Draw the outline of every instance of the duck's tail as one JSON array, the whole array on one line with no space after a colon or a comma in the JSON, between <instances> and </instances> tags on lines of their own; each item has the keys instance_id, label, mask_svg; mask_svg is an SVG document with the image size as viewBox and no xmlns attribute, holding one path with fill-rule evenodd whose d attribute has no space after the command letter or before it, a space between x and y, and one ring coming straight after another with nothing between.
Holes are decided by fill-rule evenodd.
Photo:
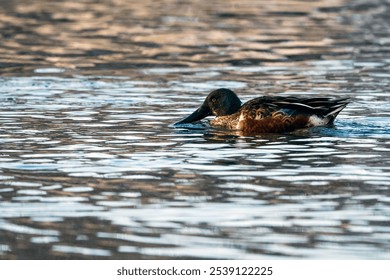
<instances>
[{"instance_id":1,"label":"duck's tail","mask_svg":"<svg viewBox=\"0 0 390 280\"><path fill-rule=\"evenodd\" d=\"M324 116L324 117L328 122L329 125L333 124L334 121L338 114L347 106L350 101L350 99L348 98L341 98L343 99L339 99L333 100L331 102L333 104L329 104L330 102L329 102L327 107L328 110Z\"/></svg>"}]
</instances>

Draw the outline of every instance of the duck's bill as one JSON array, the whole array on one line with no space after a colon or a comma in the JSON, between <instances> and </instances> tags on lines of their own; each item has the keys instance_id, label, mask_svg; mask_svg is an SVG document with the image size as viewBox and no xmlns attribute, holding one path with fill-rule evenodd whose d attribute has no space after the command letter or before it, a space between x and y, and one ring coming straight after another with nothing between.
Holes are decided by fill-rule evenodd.
<instances>
[{"instance_id":1,"label":"duck's bill","mask_svg":"<svg viewBox=\"0 0 390 280\"><path fill-rule=\"evenodd\" d=\"M211 113L209 109L205 106L201 106L195 111L191 114L182 120L174 124L177 125L191 123L198 121L210 115L211 115Z\"/></svg>"}]
</instances>

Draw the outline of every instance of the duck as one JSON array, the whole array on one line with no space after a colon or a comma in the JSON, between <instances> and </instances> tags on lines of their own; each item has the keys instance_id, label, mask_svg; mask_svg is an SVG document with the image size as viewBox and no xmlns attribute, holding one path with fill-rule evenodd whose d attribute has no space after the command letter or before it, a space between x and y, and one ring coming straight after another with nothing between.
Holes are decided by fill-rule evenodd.
<instances>
[{"instance_id":1,"label":"duck","mask_svg":"<svg viewBox=\"0 0 390 280\"><path fill-rule=\"evenodd\" d=\"M337 99L325 97L306 98L287 96L264 96L252 99L243 104L235 92L226 88L222 88L211 91L208 95L201 106L188 116L174 124L176 127L199 121L209 116L216 116L210 122L211 126L223 128L229 130L239 131L245 134L278 133L285 133L317 126L332 126L336 117L350 102L349 98L339 98Z\"/></svg>"}]
</instances>

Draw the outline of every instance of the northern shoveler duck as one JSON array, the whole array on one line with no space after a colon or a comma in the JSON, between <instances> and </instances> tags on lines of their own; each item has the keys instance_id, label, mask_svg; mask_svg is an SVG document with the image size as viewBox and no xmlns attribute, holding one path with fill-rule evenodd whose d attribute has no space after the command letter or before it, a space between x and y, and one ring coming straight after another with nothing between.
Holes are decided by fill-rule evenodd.
<instances>
[{"instance_id":1,"label":"northern shoveler duck","mask_svg":"<svg viewBox=\"0 0 390 280\"><path fill-rule=\"evenodd\" d=\"M334 120L340 112L346 107L349 102L348 98L334 99L322 97L316 98L305 98L274 96L264 96L253 99L241 105L241 101L235 93L229 89L221 88L211 92L200 107L187 117L175 124L177 125L195 122L211 115L216 116L210 123L214 126L222 127L231 130L239 130L246 134L267 133L282 133L315 126L328 126L333 124Z\"/></svg>"}]
</instances>

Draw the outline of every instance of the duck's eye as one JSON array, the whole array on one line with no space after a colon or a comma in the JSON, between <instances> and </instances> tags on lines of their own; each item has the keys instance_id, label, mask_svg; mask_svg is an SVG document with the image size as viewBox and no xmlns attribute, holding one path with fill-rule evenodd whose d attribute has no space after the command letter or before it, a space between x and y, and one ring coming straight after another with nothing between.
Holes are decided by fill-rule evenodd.
<instances>
[{"instance_id":1,"label":"duck's eye","mask_svg":"<svg viewBox=\"0 0 390 280\"><path fill-rule=\"evenodd\" d=\"M216 103L217 101L217 99L215 98L213 98L211 99L212 103Z\"/></svg>"}]
</instances>

